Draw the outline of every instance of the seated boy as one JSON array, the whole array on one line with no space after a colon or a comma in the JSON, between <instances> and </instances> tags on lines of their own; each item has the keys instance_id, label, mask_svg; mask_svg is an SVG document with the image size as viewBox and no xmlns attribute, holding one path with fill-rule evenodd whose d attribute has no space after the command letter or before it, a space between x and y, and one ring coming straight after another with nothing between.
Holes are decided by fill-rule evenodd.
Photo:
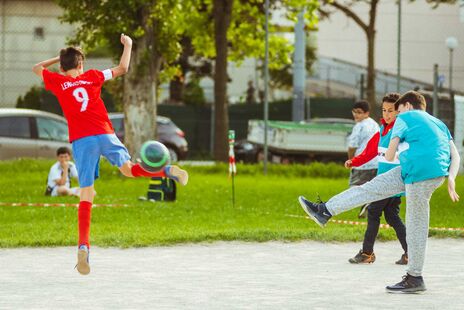
<instances>
[{"instance_id":1,"label":"seated boy","mask_svg":"<svg viewBox=\"0 0 464 310\"><path fill-rule=\"evenodd\" d=\"M46 195L55 196L79 196L80 192L78 187L71 187L71 178L78 178L78 175L76 167L74 163L70 161L71 157L71 152L69 148L65 147L61 147L57 149L57 161L50 169L47 181L47 186Z\"/></svg>"}]
</instances>

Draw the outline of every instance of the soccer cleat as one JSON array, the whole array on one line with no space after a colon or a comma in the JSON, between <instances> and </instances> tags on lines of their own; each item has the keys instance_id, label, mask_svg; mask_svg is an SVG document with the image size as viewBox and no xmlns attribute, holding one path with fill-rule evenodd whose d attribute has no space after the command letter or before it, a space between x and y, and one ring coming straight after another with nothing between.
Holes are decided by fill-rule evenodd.
<instances>
[{"instance_id":1,"label":"soccer cleat","mask_svg":"<svg viewBox=\"0 0 464 310\"><path fill-rule=\"evenodd\" d=\"M174 180L182 185L186 185L188 182L188 173L187 171L182 169L175 165L170 165L165 167L165 173L167 177Z\"/></svg>"},{"instance_id":2,"label":"soccer cleat","mask_svg":"<svg viewBox=\"0 0 464 310\"><path fill-rule=\"evenodd\" d=\"M402 265L407 265L408 263L408 257L407 253L404 253L399 260L395 262L395 264Z\"/></svg>"},{"instance_id":3,"label":"soccer cleat","mask_svg":"<svg viewBox=\"0 0 464 310\"><path fill-rule=\"evenodd\" d=\"M367 204L363 205L360 209L360 211L358 215L358 218L365 218L367 217L368 209L369 204Z\"/></svg>"},{"instance_id":4,"label":"soccer cleat","mask_svg":"<svg viewBox=\"0 0 464 310\"><path fill-rule=\"evenodd\" d=\"M89 256L89 250L87 246L83 244L79 246L78 253L78 261L76 267L79 273L83 275L86 275L90 273Z\"/></svg>"},{"instance_id":5,"label":"soccer cleat","mask_svg":"<svg viewBox=\"0 0 464 310\"><path fill-rule=\"evenodd\" d=\"M420 293L426 291L425 283L424 282L422 276L415 277L408 274L407 273L404 277L403 275L403 280L395 285L389 286L386 287L386 291L390 293Z\"/></svg>"},{"instance_id":6,"label":"soccer cleat","mask_svg":"<svg viewBox=\"0 0 464 310\"><path fill-rule=\"evenodd\" d=\"M376 258L374 253L370 254L364 253L363 250L360 250L355 256L355 257L349 259L349 262L353 264L369 264L374 263Z\"/></svg>"},{"instance_id":7,"label":"soccer cleat","mask_svg":"<svg viewBox=\"0 0 464 310\"><path fill-rule=\"evenodd\" d=\"M323 202L318 203L314 203L309 201L302 196L301 195L298 199L298 200L301 206L311 219L315 221L319 226L324 227L328 221L332 216L328 210Z\"/></svg>"}]
</instances>

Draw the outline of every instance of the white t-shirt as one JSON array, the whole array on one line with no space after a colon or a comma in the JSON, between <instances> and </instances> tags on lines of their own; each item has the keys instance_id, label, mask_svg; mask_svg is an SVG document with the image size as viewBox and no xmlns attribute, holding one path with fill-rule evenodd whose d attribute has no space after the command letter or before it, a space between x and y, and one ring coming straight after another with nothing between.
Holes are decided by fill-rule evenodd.
<instances>
[{"instance_id":1,"label":"white t-shirt","mask_svg":"<svg viewBox=\"0 0 464 310\"><path fill-rule=\"evenodd\" d=\"M61 178L63 170L60 164L60 162L56 162L50 169L49 175L48 176L47 185L52 188L56 186L57 185L55 181L56 180ZM65 185L66 187L70 187L70 181L71 177L76 178L78 175L76 167L74 163L70 161L68 163L69 169L68 178Z\"/></svg>"},{"instance_id":2,"label":"white t-shirt","mask_svg":"<svg viewBox=\"0 0 464 310\"><path fill-rule=\"evenodd\" d=\"M354 156L361 154L364 150L369 140L371 139L373 135L379 132L379 125L372 118L368 117L368 118L356 123L353 129L351 134L347 140L347 144L348 148L356 148L355 154ZM354 168L360 170L378 169L378 161L376 156L370 161L361 166Z\"/></svg>"}]
</instances>

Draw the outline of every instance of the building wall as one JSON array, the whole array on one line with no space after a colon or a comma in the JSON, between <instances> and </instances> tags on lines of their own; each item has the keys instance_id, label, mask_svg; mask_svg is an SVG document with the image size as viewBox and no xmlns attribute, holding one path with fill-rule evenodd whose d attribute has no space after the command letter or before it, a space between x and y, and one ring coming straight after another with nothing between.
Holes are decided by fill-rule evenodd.
<instances>
[{"instance_id":1,"label":"building wall","mask_svg":"<svg viewBox=\"0 0 464 310\"><path fill-rule=\"evenodd\" d=\"M449 52L445 44L446 37L455 36L460 43L454 54L453 88L464 91L464 23L460 22L459 4L451 5L440 5L436 10L424 1L416 1L412 3L402 0L402 51L401 60L402 66L401 75L407 77L429 83L433 83L433 64L438 63L440 73L445 75L445 88L449 85L448 73L449 69ZM319 55L337 58L362 65L367 65L367 43L365 35L360 27L342 13L337 12L329 18L320 22L317 37ZM396 1L380 1L378 9L376 26L377 30L375 59L377 69L396 73L397 63L397 8ZM367 21L369 7L361 2L353 7L353 10L361 15L363 20Z\"/></svg>"},{"instance_id":2,"label":"building wall","mask_svg":"<svg viewBox=\"0 0 464 310\"><path fill-rule=\"evenodd\" d=\"M34 64L57 55L60 49L66 46L66 39L72 35L74 27L68 24L61 23L58 18L62 14L62 10L53 1L39 0L22 0L18 1L0 0L0 107L10 107L15 106L18 97L24 95L31 86L41 84L41 79L34 75L31 70ZM107 66L111 64L110 60L98 61ZM95 65L95 60L89 60L87 66Z\"/></svg>"}]
</instances>

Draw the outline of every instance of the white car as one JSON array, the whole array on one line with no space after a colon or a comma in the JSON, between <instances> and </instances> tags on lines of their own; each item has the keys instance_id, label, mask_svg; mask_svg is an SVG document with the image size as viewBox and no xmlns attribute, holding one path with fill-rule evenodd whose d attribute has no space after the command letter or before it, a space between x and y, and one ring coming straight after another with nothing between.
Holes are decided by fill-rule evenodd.
<instances>
[{"instance_id":1,"label":"white car","mask_svg":"<svg viewBox=\"0 0 464 310\"><path fill-rule=\"evenodd\" d=\"M66 119L58 115L41 111L26 109L0 108L0 160L19 158L25 157L34 158L56 158L56 151L59 147L66 146L72 148L68 140L68 129Z\"/></svg>"}]
</instances>

